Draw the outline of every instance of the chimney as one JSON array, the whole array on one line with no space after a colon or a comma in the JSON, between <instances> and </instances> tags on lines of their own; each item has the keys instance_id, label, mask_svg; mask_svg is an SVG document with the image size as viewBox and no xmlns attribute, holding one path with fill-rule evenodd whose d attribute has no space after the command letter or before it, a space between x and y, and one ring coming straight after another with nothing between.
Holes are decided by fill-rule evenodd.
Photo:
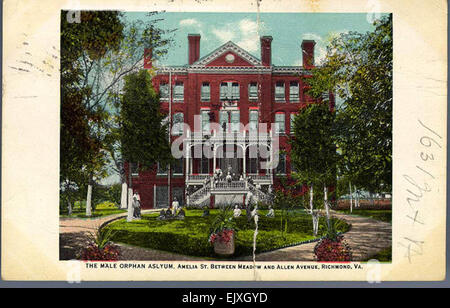
<instances>
[{"instance_id":1,"label":"chimney","mask_svg":"<svg viewBox=\"0 0 450 308\"><path fill-rule=\"evenodd\" d=\"M303 67L306 69L310 69L314 67L314 48L315 44L316 44L314 40L303 40L301 45L302 53Z\"/></svg>"},{"instance_id":2,"label":"chimney","mask_svg":"<svg viewBox=\"0 0 450 308\"><path fill-rule=\"evenodd\" d=\"M200 55L200 40L201 36L198 34L189 34L188 37L188 61L189 65L193 64L195 62L199 59Z\"/></svg>"},{"instance_id":3,"label":"chimney","mask_svg":"<svg viewBox=\"0 0 450 308\"><path fill-rule=\"evenodd\" d=\"M271 66L271 43L273 39L271 36L264 36L260 38L261 50L261 57L262 65L265 66Z\"/></svg>"},{"instance_id":4,"label":"chimney","mask_svg":"<svg viewBox=\"0 0 450 308\"><path fill-rule=\"evenodd\" d=\"M145 48L144 51L144 69L151 69L152 67L152 49L150 48Z\"/></svg>"}]
</instances>

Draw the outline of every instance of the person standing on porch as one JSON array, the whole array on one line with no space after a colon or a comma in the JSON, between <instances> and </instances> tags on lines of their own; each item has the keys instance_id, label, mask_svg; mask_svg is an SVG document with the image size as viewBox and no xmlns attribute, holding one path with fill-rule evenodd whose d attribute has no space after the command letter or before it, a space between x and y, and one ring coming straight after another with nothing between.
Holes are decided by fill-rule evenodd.
<instances>
[{"instance_id":1,"label":"person standing on porch","mask_svg":"<svg viewBox=\"0 0 450 308\"><path fill-rule=\"evenodd\" d=\"M232 177L230 172L229 171L226 177L226 179L227 183L231 183L232 181Z\"/></svg>"}]
</instances>

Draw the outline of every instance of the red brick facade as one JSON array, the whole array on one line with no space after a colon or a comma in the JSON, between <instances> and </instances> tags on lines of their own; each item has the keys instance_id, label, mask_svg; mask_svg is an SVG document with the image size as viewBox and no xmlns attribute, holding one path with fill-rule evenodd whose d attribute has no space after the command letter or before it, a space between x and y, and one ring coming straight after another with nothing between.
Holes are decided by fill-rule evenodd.
<instances>
[{"instance_id":1,"label":"red brick facade","mask_svg":"<svg viewBox=\"0 0 450 308\"><path fill-rule=\"evenodd\" d=\"M184 122L194 129L194 115L199 115L202 110L209 110L211 122L219 122L219 111L222 107L221 92L221 85L227 82L239 86L239 97L237 101L237 108L239 112L240 122L244 125L249 124L249 110L258 110L258 123L268 123L269 128L275 121L276 114L280 114L279 119L284 115L285 134L279 134L280 149L286 150L286 175L291 174L291 168L289 156L290 148L288 140L291 131L290 116L312 101L305 93L308 85L304 82L308 79L309 70L314 66L314 41L303 41L300 48L291 52L302 52L304 67L280 67L271 65L271 51L272 37L261 37L261 59L255 58L230 41L203 58L200 57L200 35L188 35L188 65L180 67L174 67L157 70L157 74L153 79L153 85L158 92L171 78L172 88L170 92L172 96L171 108L172 116L177 113L183 113ZM155 194L157 190L167 189L168 181L168 175L158 175L154 172L146 171L133 176L132 188L140 193L142 208L153 208L157 202ZM184 193L186 177L184 173L186 169L183 164L183 174L172 174L170 180L170 189ZM250 84L256 84L258 90L256 99L250 99ZM169 113L169 99L161 99L161 108L164 113ZM209 85L209 99L202 98L202 87L205 83ZM146 50L145 68L151 68L151 52ZM183 89L182 99L174 99L177 94L174 86L178 85L178 92L182 83ZM199 171L198 162L193 161L193 174ZM284 99L282 99L281 85L284 85ZM276 182L278 176L274 175L273 181ZM295 89L298 84L298 95ZM167 206L167 203L162 205L157 206Z\"/></svg>"}]
</instances>

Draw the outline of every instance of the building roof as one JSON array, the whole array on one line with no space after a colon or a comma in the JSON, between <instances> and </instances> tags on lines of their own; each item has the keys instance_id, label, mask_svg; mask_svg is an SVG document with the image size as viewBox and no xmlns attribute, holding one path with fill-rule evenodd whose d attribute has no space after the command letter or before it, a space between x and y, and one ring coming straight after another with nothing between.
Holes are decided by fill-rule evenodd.
<instances>
[{"instance_id":1,"label":"building roof","mask_svg":"<svg viewBox=\"0 0 450 308\"><path fill-rule=\"evenodd\" d=\"M305 74L309 71L300 66L264 66L259 58L254 56L233 42L229 41L227 42L205 56L202 57L191 65L173 66L166 66L157 69L157 74L168 74L170 72L178 74L197 73L231 74L235 73L242 74L250 74L273 73L279 75ZM240 57L252 66L234 66L230 65L226 66L208 66L208 64L221 57L228 52L232 52Z\"/></svg>"},{"instance_id":2,"label":"building roof","mask_svg":"<svg viewBox=\"0 0 450 308\"><path fill-rule=\"evenodd\" d=\"M203 66L208 64L219 57L228 52L232 52L243 58L243 59L247 61L251 64L255 66L261 66L262 64L260 60L249 53L231 41L228 42L217 48L217 49L193 63L191 66Z\"/></svg>"}]
</instances>

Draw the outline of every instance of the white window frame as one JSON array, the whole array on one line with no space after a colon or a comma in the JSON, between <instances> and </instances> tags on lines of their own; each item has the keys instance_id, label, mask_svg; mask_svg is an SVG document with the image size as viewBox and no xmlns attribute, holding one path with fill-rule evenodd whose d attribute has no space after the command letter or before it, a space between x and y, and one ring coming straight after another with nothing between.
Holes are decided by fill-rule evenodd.
<instances>
[{"instance_id":1,"label":"white window frame","mask_svg":"<svg viewBox=\"0 0 450 308\"><path fill-rule=\"evenodd\" d=\"M184 101L184 83L179 81L173 85L173 101L176 102L180 102ZM181 88L182 91L178 90ZM177 92L181 92L182 93L177 93Z\"/></svg>"},{"instance_id":2,"label":"white window frame","mask_svg":"<svg viewBox=\"0 0 450 308\"><path fill-rule=\"evenodd\" d=\"M172 135L175 136L179 136L183 134L184 114L183 112L177 112L173 114L172 119L173 126L172 129ZM176 122L175 119L176 115L181 115L182 121L183 122ZM178 124L179 126L180 127L176 130L175 128Z\"/></svg>"},{"instance_id":3,"label":"white window frame","mask_svg":"<svg viewBox=\"0 0 450 308\"><path fill-rule=\"evenodd\" d=\"M258 100L258 83L256 82L250 82L248 86L248 99L252 101L257 100ZM256 89L256 91L251 91L252 87L255 87ZM252 94L255 94L253 97Z\"/></svg>"},{"instance_id":4,"label":"white window frame","mask_svg":"<svg viewBox=\"0 0 450 308\"><path fill-rule=\"evenodd\" d=\"M285 92L285 82L283 81L277 81L275 84L275 92L274 90L275 100L277 102L284 102L286 101ZM282 98L281 95L278 93L281 93L281 91L278 91L276 90L280 88L282 88ZM278 86L281 84L283 86Z\"/></svg>"},{"instance_id":5,"label":"white window frame","mask_svg":"<svg viewBox=\"0 0 450 308\"><path fill-rule=\"evenodd\" d=\"M209 116L210 110L208 109L202 109L201 112L201 129L204 134L209 134L210 132L210 120ZM207 122L207 124L205 127L205 123ZM207 121L204 120L207 119Z\"/></svg>"},{"instance_id":6,"label":"white window frame","mask_svg":"<svg viewBox=\"0 0 450 308\"><path fill-rule=\"evenodd\" d=\"M285 117L285 113L276 113L275 116L275 131L277 135L282 135L286 133ZM282 126L280 126L280 123L282 123ZM282 122L281 119L280 119L282 116ZM282 131L281 129L282 127Z\"/></svg>"},{"instance_id":7,"label":"white window frame","mask_svg":"<svg viewBox=\"0 0 450 308\"><path fill-rule=\"evenodd\" d=\"M210 101L211 97L211 93L210 84L209 82L203 82L201 86L201 101ZM205 91L203 90L207 88L207 91Z\"/></svg>"},{"instance_id":8,"label":"white window frame","mask_svg":"<svg viewBox=\"0 0 450 308\"><path fill-rule=\"evenodd\" d=\"M231 125L231 131L234 132L239 132L240 126L240 111L238 110L232 110L231 113L231 117L230 121ZM237 115L237 122L233 121L236 120L236 113Z\"/></svg>"},{"instance_id":9,"label":"white window frame","mask_svg":"<svg viewBox=\"0 0 450 308\"><path fill-rule=\"evenodd\" d=\"M164 101L168 101L169 99L169 87L168 83L164 82L161 82L159 88L160 99ZM165 89L165 91L162 90Z\"/></svg>"},{"instance_id":10,"label":"white window frame","mask_svg":"<svg viewBox=\"0 0 450 308\"><path fill-rule=\"evenodd\" d=\"M229 125L230 121L230 117L228 113L228 111L222 110L220 110L219 113L219 124L222 129L223 129L223 126L222 126L224 122L226 123L226 130L228 130ZM224 114L224 118L223 116ZM225 119L226 121L224 121Z\"/></svg>"},{"instance_id":11,"label":"white window frame","mask_svg":"<svg viewBox=\"0 0 450 308\"><path fill-rule=\"evenodd\" d=\"M220 87L220 99L223 100L240 100L240 86L238 82L234 82L230 81L228 82L221 82Z\"/></svg>"},{"instance_id":12,"label":"white window frame","mask_svg":"<svg viewBox=\"0 0 450 308\"><path fill-rule=\"evenodd\" d=\"M295 103L299 102L300 100L300 86L298 81L291 81L289 85L290 85L289 92L289 101ZM296 84L296 86L294 85L293 87L293 84ZM293 90L294 88L294 92Z\"/></svg>"},{"instance_id":13,"label":"white window frame","mask_svg":"<svg viewBox=\"0 0 450 308\"><path fill-rule=\"evenodd\" d=\"M259 119L259 110L254 109L250 109L249 112L249 130L252 131L258 131L258 127L259 127L258 123ZM254 119L252 119L252 114L256 114L256 120ZM255 127L252 127L252 123L255 123Z\"/></svg>"}]
</instances>

